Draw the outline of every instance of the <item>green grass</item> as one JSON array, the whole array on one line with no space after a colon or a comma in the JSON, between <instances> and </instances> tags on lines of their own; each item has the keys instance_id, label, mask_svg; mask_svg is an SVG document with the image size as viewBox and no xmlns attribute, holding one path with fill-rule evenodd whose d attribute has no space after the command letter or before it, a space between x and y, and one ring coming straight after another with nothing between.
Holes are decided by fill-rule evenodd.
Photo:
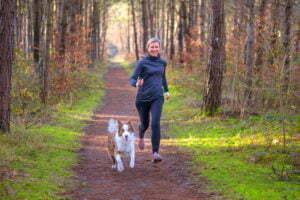
<instances>
[{"instance_id":1,"label":"green grass","mask_svg":"<svg viewBox=\"0 0 300 200\"><path fill-rule=\"evenodd\" d=\"M282 154L282 129L279 115L274 112L266 114L263 116L254 116L244 120L222 116L208 117L202 115L197 103L201 100L201 96L196 93L196 89L189 87L188 82L194 77L188 77L176 71L173 71L167 74L170 80L169 86L171 95L171 100L166 102L164 108L164 118L163 123L167 123L169 128L168 133L172 138L165 142L178 145L184 149L195 153L193 161L200 176L205 176L209 181L209 185L210 189L219 192L225 197L229 199L258 200L295 200L300 199L300 178L299 174L292 173L294 169L292 166L292 155L300 153L299 141L295 139L296 134L300 132L300 115L292 115L288 116L286 121L287 127L287 148L288 154ZM272 165L276 169L285 168L286 176L287 180L282 180L272 172ZM179 81L177 77L181 77ZM183 80L185 78L190 80Z\"/></svg>"},{"instance_id":2,"label":"green grass","mask_svg":"<svg viewBox=\"0 0 300 200\"><path fill-rule=\"evenodd\" d=\"M22 126L14 126L11 134L0 134L0 199L6 200L11 199L26 199L30 200L41 199L64 199L58 194L64 191L74 187L76 183L71 177L75 175L71 168L78 164L78 151L81 146L79 138L83 135L83 129L86 125L85 120L89 120L96 106L101 105L101 100L104 95L102 76L105 69L101 68L91 72L96 80L91 87L91 91L78 91L82 96L81 100L73 104L72 106L64 104L59 104L52 108L53 111L51 120L44 124L39 124L27 130Z\"/></svg>"}]
</instances>

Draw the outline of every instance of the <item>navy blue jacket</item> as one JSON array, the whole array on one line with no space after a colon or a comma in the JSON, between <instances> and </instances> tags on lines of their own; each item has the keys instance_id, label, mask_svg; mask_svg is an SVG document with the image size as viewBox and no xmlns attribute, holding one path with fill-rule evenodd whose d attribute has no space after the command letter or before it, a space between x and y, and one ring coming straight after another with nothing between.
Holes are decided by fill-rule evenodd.
<instances>
[{"instance_id":1,"label":"navy blue jacket","mask_svg":"<svg viewBox=\"0 0 300 200\"><path fill-rule=\"evenodd\" d=\"M136 87L136 83L138 78L144 79L144 83L138 90L136 100L145 101L150 101L155 99L163 95L164 92L168 92L168 86L165 73L167 64L166 60L165 60L158 55L157 57L149 55L139 60L136 64L135 70L132 75L130 80L130 84L134 87Z\"/></svg>"}]
</instances>

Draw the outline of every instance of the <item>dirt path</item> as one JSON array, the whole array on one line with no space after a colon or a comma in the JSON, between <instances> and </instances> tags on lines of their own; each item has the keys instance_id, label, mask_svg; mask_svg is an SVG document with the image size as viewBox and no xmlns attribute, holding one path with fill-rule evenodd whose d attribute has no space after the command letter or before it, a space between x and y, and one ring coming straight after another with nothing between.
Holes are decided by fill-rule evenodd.
<instances>
[{"instance_id":1,"label":"dirt path","mask_svg":"<svg viewBox=\"0 0 300 200\"><path fill-rule=\"evenodd\" d=\"M128 75L117 63L113 63L105 77L107 81L108 87L104 103L101 107L97 108L91 123L86 129L86 133L82 140L84 146L81 152L82 159L79 166L75 169L78 175L79 187L75 190L70 192L72 199L85 200L187 200L212 199L215 195L211 193L202 192L200 185L195 185L188 181L187 177L188 173L188 166L184 155L176 150L176 148L162 144L160 152L164 159L162 163L154 164L151 161L151 149L150 140L146 137L146 150L142 151L137 150L136 168L132 169L128 168L128 160L125 160L125 171L119 173L111 168L111 163L107 155L106 146L107 134L106 130L107 126L107 122L109 118L114 118L126 121L130 119L134 121L135 128L137 127L138 121L137 114L134 105L135 93L135 89L128 84ZM147 135L149 138L149 131Z\"/></svg>"}]
</instances>

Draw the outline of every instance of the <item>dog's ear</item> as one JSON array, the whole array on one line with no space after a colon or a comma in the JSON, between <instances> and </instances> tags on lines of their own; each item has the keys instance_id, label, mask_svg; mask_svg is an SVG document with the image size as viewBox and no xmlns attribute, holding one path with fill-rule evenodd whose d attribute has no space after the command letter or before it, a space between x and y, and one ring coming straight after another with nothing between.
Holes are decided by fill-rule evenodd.
<instances>
[{"instance_id":1,"label":"dog's ear","mask_svg":"<svg viewBox=\"0 0 300 200\"><path fill-rule=\"evenodd\" d=\"M129 127L129 131L132 132L134 132L134 129L131 121L130 119L127 123Z\"/></svg>"},{"instance_id":2,"label":"dog's ear","mask_svg":"<svg viewBox=\"0 0 300 200\"><path fill-rule=\"evenodd\" d=\"M123 125L121 121L119 120L117 120L118 124L118 135L121 136L122 134Z\"/></svg>"}]
</instances>

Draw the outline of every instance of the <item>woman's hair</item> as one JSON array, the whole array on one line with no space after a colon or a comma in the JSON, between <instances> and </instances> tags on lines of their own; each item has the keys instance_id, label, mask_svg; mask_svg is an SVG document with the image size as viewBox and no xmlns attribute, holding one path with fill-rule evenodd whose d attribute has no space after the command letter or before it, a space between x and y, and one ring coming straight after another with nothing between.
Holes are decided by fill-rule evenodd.
<instances>
[{"instance_id":1,"label":"woman's hair","mask_svg":"<svg viewBox=\"0 0 300 200\"><path fill-rule=\"evenodd\" d=\"M161 44L161 43L160 39L153 37L154 38L150 38L147 42L147 46L146 44L147 48L148 48L151 43L157 43L155 42L159 43L160 46Z\"/></svg>"}]
</instances>

